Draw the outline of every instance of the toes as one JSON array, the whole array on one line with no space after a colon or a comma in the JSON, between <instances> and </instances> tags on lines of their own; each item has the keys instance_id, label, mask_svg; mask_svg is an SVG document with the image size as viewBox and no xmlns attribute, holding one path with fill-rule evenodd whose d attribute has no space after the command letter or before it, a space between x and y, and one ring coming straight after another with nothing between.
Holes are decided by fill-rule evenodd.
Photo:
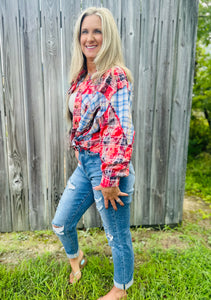
<instances>
[{"instance_id":1,"label":"toes","mask_svg":"<svg viewBox=\"0 0 211 300\"><path fill-rule=\"evenodd\" d=\"M70 284L74 284L78 282L79 281L81 277L81 274L80 270L74 273L72 271L70 274Z\"/></svg>"}]
</instances>

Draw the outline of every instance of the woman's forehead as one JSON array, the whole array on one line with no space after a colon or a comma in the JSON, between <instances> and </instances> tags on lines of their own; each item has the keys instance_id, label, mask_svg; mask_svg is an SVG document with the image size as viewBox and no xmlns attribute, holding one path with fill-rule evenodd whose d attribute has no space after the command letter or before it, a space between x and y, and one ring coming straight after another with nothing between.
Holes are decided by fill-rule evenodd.
<instances>
[{"instance_id":1,"label":"woman's forehead","mask_svg":"<svg viewBox=\"0 0 211 300\"><path fill-rule=\"evenodd\" d=\"M82 28L91 27L101 27L102 25L101 19L98 15L94 14L92 15L86 16L83 21L81 26Z\"/></svg>"}]
</instances>

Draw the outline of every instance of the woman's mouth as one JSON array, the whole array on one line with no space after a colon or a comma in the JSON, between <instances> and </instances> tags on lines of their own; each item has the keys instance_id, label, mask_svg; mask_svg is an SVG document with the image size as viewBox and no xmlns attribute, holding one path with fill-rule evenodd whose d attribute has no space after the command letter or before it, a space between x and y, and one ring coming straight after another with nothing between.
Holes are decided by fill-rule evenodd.
<instances>
[{"instance_id":1,"label":"woman's mouth","mask_svg":"<svg viewBox=\"0 0 211 300\"><path fill-rule=\"evenodd\" d=\"M97 45L93 45L95 46L86 46L87 49L93 49L97 47Z\"/></svg>"}]
</instances>

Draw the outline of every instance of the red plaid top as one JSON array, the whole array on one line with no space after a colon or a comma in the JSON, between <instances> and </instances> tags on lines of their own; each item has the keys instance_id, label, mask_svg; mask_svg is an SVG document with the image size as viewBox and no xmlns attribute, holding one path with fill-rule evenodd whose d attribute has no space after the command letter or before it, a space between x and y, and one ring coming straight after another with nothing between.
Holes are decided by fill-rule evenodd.
<instances>
[{"instance_id":1,"label":"red plaid top","mask_svg":"<svg viewBox=\"0 0 211 300\"><path fill-rule=\"evenodd\" d=\"M86 150L89 150L95 153L99 153L102 163L101 167L102 171L102 175L101 186L106 187L111 187L118 186L120 177L129 176L129 164L132 153L132 146L134 139L134 130L132 122L131 109L131 89L124 71L120 67L116 67L107 71L100 80L94 81L90 78L86 81L82 81L85 75L85 70L80 73L76 81L71 84L68 94L73 93L76 88L79 87L75 100L73 114L73 124L70 138L73 146L76 146Z\"/></svg>"}]
</instances>

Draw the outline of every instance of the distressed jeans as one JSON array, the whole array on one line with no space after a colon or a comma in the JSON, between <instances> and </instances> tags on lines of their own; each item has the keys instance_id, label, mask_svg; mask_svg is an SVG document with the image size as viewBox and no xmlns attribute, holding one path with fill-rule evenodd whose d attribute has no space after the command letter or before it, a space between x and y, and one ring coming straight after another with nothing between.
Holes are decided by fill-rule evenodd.
<instances>
[{"instance_id":1,"label":"distressed jeans","mask_svg":"<svg viewBox=\"0 0 211 300\"><path fill-rule=\"evenodd\" d=\"M129 176L120 178L119 190L128 194L129 196L120 197L124 203L124 207L117 204L118 211L115 211L110 202L108 210L105 207L102 192L93 190L93 187L100 185L102 175L101 168L101 161L99 155L89 151L80 150L79 155L79 161L81 162L69 179L66 187L58 205L55 216L52 222L54 231L61 241L63 245L68 258L76 258L79 254L79 247L76 227L79 220L86 211L95 201L97 209L101 217L108 242L111 247L114 267L114 284L117 288L126 289L133 284L134 256L130 228L130 205L132 197L135 175L133 167L131 163Z\"/></svg>"}]
</instances>

